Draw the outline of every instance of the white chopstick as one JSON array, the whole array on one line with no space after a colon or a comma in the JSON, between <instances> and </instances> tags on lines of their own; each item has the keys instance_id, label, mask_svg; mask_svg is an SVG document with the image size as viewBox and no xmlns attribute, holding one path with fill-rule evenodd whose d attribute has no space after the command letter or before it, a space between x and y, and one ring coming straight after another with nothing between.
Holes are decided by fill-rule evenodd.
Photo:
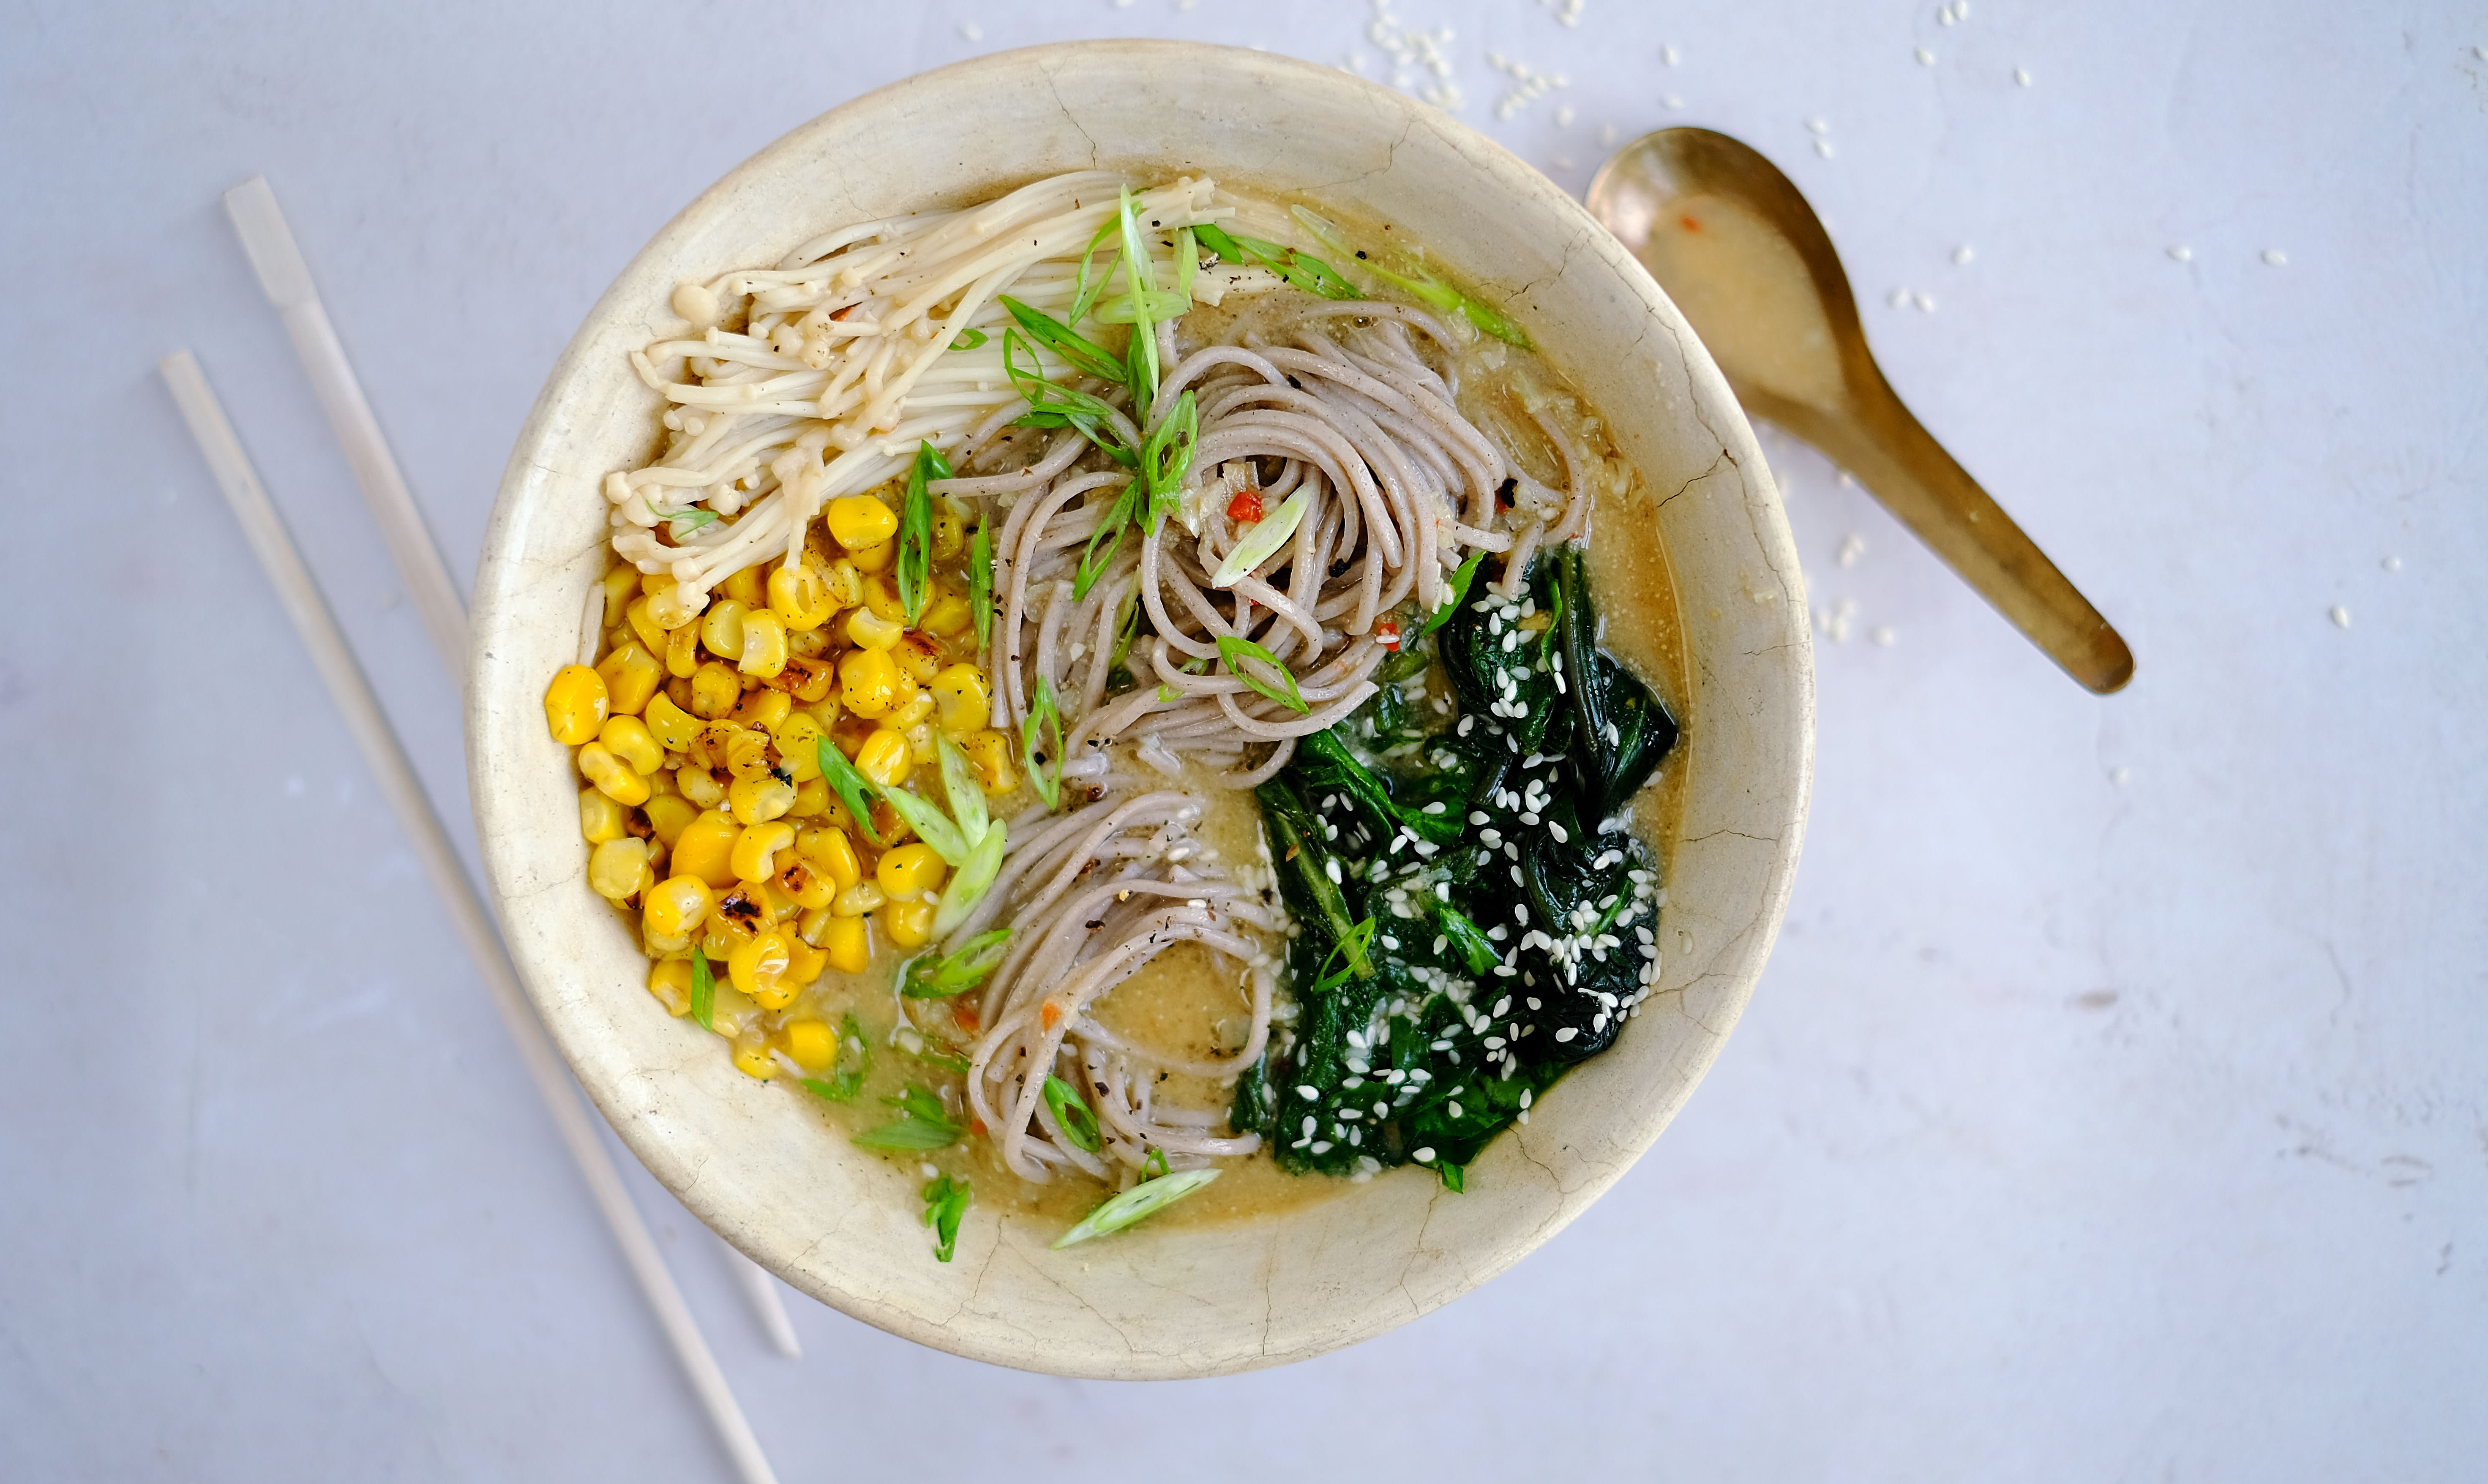
<instances>
[{"instance_id":1,"label":"white chopstick","mask_svg":"<svg viewBox=\"0 0 2488 1484\"><path fill-rule=\"evenodd\" d=\"M158 367L209 465L457 929L626 1259L746 1484L775 1484L775 1474L659 1252L555 1047L526 999L485 908L353 655L194 357L185 348L163 358Z\"/></svg>"},{"instance_id":2,"label":"white chopstick","mask_svg":"<svg viewBox=\"0 0 2488 1484\"><path fill-rule=\"evenodd\" d=\"M265 292L279 315L451 679L464 682L467 657L467 614L438 546L423 519L325 309L297 241L265 177L256 175L224 193L227 210ZM802 1350L773 1276L721 1238L717 1239L763 1330L783 1356L800 1359Z\"/></svg>"}]
</instances>

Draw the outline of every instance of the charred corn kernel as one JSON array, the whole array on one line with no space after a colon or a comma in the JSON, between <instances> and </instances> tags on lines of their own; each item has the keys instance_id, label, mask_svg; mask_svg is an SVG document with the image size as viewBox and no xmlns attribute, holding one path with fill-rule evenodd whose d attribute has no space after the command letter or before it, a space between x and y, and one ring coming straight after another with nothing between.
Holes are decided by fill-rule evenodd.
<instances>
[{"instance_id":1,"label":"charred corn kernel","mask_svg":"<svg viewBox=\"0 0 2488 1484\"><path fill-rule=\"evenodd\" d=\"M908 633L892 648L892 656L904 673L919 684L930 683L942 670L941 649L938 642L923 634Z\"/></svg>"},{"instance_id":2,"label":"charred corn kernel","mask_svg":"<svg viewBox=\"0 0 2488 1484\"><path fill-rule=\"evenodd\" d=\"M913 692L885 720L885 725L895 728L911 731L931 718L937 707L936 698L926 691L915 690L911 677L906 688Z\"/></svg>"},{"instance_id":3,"label":"charred corn kernel","mask_svg":"<svg viewBox=\"0 0 2488 1484\"><path fill-rule=\"evenodd\" d=\"M881 500L867 496L851 496L830 500L824 515L825 523L833 538L851 553L890 541L896 535L899 522L896 513Z\"/></svg>"},{"instance_id":4,"label":"charred corn kernel","mask_svg":"<svg viewBox=\"0 0 2488 1484\"><path fill-rule=\"evenodd\" d=\"M894 946L903 949L921 948L930 941L936 913L935 904L919 901L891 900L880 909L879 916L883 928Z\"/></svg>"},{"instance_id":5,"label":"charred corn kernel","mask_svg":"<svg viewBox=\"0 0 2488 1484\"><path fill-rule=\"evenodd\" d=\"M788 657L785 623L773 612L765 609L746 614L741 628L742 642L738 666L742 672L764 680L775 677L784 670Z\"/></svg>"},{"instance_id":6,"label":"charred corn kernel","mask_svg":"<svg viewBox=\"0 0 2488 1484\"><path fill-rule=\"evenodd\" d=\"M831 880L836 890L843 891L859 884L862 879L862 868L850 838L843 830L815 828L804 831L799 841L799 855L803 860Z\"/></svg>"},{"instance_id":7,"label":"charred corn kernel","mask_svg":"<svg viewBox=\"0 0 2488 1484\"><path fill-rule=\"evenodd\" d=\"M701 619L700 630L702 646L711 654L730 664L740 661L743 648L744 620L748 612L747 605L728 597L712 604Z\"/></svg>"},{"instance_id":8,"label":"charred corn kernel","mask_svg":"<svg viewBox=\"0 0 2488 1484\"><path fill-rule=\"evenodd\" d=\"M608 716L637 715L656 693L665 677L662 665L645 649L636 642L624 644L608 655L595 668L608 690Z\"/></svg>"},{"instance_id":9,"label":"charred corn kernel","mask_svg":"<svg viewBox=\"0 0 2488 1484\"><path fill-rule=\"evenodd\" d=\"M704 924L699 940L700 951L715 964L728 963L733 953L755 937L756 930L750 923L743 919L725 915L720 908L713 908Z\"/></svg>"},{"instance_id":10,"label":"charred corn kernel","mask_svg":"<svg viewBox=\"0 0 2488 1484\"><path fill-rule=\"evenodd\" d=\"M642 596L632 599L624 611L625 623L640 644L652 654L664 653L670 634L656 622L648 613L648 600Z\"/></svg>"},{"instance_id":11,"label":"charred corn kernel","mask_svg":"<svg viewBox=\"0 0 2488 1484\"><path fill-rule=\"evenodd\" d=\"M737 1041L730 1059L737 1070L757 1080L767 1081L773 1079L780 1070L764 1041Z\"/></svg>"},{"instance_id":12,"label":"charred corn kernel","mask_svg":"<svg viewBox=\"0 0 2488 1484\"><path fill-rule=\"evenodd\" d=\"M725 788L708 769L687 764L675 772L676 785L683 797L701 809L715 809L724 804L726 799Z\"/></svg>"},{"instance_id":13,"label":"charred corn kernel","mask_svg":"<svg viewBox=\"0 0 2488 1484\"><path fill-rule=\"evenodd\" d=\"M955 735L983 728L991 717L991 694L984 671L976 665L962 663L948 667L933 676L930 689L938 707L940 724L943 729Z\"/></svg>"},{"instance_id":14,"label":"charred corn kernel","mask_svg":"<svg viewBox=\"0 0 2488 1484\"><path fill-rule=\"evenodd\" d=\"M932 530L931 556L935 562L947 562L958 556L965 543L964 522L955 511L945 505L936 507Z\"/></svg>"},{"instance_id":15,"label":"charred corn kernel","mask_svg":"<svg viewBox=\"0 0 2488 1484\"><path fill-rule=\"evenodd\" d=\"M580 770L594 785L621 804L634 807L645 803L651 795L651 789L645 778L602 744L591 741L580 748L577 757Z\"/></svg>"},{"instance_id":16,"label":"charred corn kernel","mask_svg":"<svg viewBox=\"0 0 2488 1484\"><path fill-rule=\"evenodd\" d=\"M653 834L657 841L670 852L689 824L697 817L700 810L694 803L680 795L660 794L651 798L644 811Z\"/></svg>"},{"instance_id":17,"label":"charred corn kernel","mask_svg":"<svg viewBox=\"0 0 2488 1484\"><path fill-rule=\"evenodd\" d=\"M629 833L627 809L600 789L591 786L580 791L579 801L581 835L592 845L622 838Z\"/></svg>"},{"instance_id":18,"label":"charred corn kernel","mask_svg":"<svg viewBox=\"0 0 2488 1484\"><path fill-rule=\"evenodd\" d=\"M801 911L807 912L828 907L839 890L824 872L799 858L791 864L784 865L774 882L778 891Z\"/></svg>"},{"instance_id":19,"label":"charred corn kernel","mask_svg":"<svg viewBox=\"0 0 2488 1484\"><path fill-rule=\"evenodd\" d=\"M604 601L603 627L609 629L624 623L628 605L634 601L639 590L640 575L635 567L626 563L609 569L600 581Z\"/></svg>"},{"instance_id":20,"label":"charred corn kernel","mask_svg":"<svg viewBox=\"0 0 2488 1484\"><path fill-rule=\"evenodd\" d=\"M694 715L709 719L723 718L734 709L742 696L741 681L735 671L722 662L712 660L702 663L692 677L693 699L692 710Z\"/></svg>"},{"instance_id":21,"label":"charred corn kernel","mask_svg":"<svg viewBox=\"0 0 2488 1484\"><path fill-rule=\"evenodd\" d=\"M688 958L666 958L652 963L647 983L648 990L664 1005L670 1015L681 1018L690 1012L693 975L693 966Z\"/></svg>"},{"instance_id":22,"label":"charred corn kernel","mask_svg":"<svg viewBox=\"0 0 2488 1484\"><path fill-rule=\"evenodd\" d=\"M750 997L764 1009L780 1009L792 1000L796 986L783 981L790 959L787 939L773 928L759 932L735 950L727 962L733 986Z\"/></svg>"},{"instance_id":23,"label":"charred corn kernel","mask_svg":"<svg viewBox=\"0 0 2488 1484\"><path fill-rule=\"evenodd\" d=\"M973 610L965 596L953 593L937 596L927 607L919 622L919 628L926 633L949 639L967 631L974 618Z\"/></svg>"},{"instance_id":24,"label":"charred corn kernel","mask_svg":"<svg viewBox=\"0 0 2488 1484\"><path fill-rule=\"evenodd\" d=\"M661 771L664 757L664 749L660 746L640 718L633 715L619 715L608 718L601 729L598 739L608 752L621 758L643 777Z\"/></svg>"},{"instance_id":25,"label":"charred corn kernel","mask_svg":"<svg viewBox=\"0 0 2488 1484\"><path fill-rule=\"evenodd\" d=\"M930 722L922 722L908 728L905 733L913 762L919 767L930 766L936 763L939 756L936 729Z\"/></svg>"},{"instance_id":26,"label":"charred corn kernel","mask_svg":"<svg viewBox=\"0 0 2488 1484\"><path fill-rule=\"evenodd\" d=\"M682 830L672 847L673 868L679 876L697 877L709 886L721 889L734 885L739 879L732 869L731 854L741 828L726 813L712 810L697 816Z\"/></svg>"},{"instance_id":27,"label":"charred corn kernel","mask_svg":"<svg viewBox=\"0 0 2488 1484\"><path fill-rule=\"evenodd\" d=\"M827 658L812 658L790 653L782 670L767 683L776 690L787 694L800 702L815 702L830 695L836 681L834 664Z\"/></svg>"},{"instance_id":28,"label":"charred corn kernel","mask_svg":"<svg viewBox=\"0 0 2488 1484\"><path fill-rule=\"evenodd\" d=\"M781 1036L787 1055L807 1071L819 1072L828 1070L835 1065L838 1055L836 1035L826 1022L815 1019L790 1021L782 1030Z\"/></svg>"},{"instance_id":29,"label":"charred corn kernel","mask_svg":"<svg viewBox=\"0 0 2488 1484\"><path fill-rule=\"evenodd\" d=\"M652 936L673 939L685 938L701 928L714 900L708 883L695 874L682 873L678 857L676 864L678 872L647 890L643 899L642 925Z\"/></svg>"},{"instance_id":30,"label":"charred corn kernel","mask_svg":"<svg viewBox=\"0 0 2488 1484\"><path fill-rule=\"evenodd\" d=\"M664 667L668 675L675 678L687 678L694 674L701 661L697 625L687 625L664 634Z\"/></svg>"},{"instance_id":31,"label":"charred corn kernel","mask_svg":"<svg viewBox=\"0 0 2488 1484\"><path fill-rule=\"evenodd\" d=\"M882 649L864 648L848 653L839 662L840 697L844 711L862 718L879 718L901 704L900 687L901 673L893 660ZM581 740L594 736L592 726Z\"/></svg>"},{"instance_id":32,"label":"charred corn kernel","mask_svg":"<svg viewBox=\"0 0 2488 1484\"><path fill-rule=\"evenodd\" d=\"M726 766L738 783L769 778L772 768L769 753L770 739L766 732L750 728L737 728L724 749Z\"/></svg>"},{"instance_id":33,"label":"charred corn kernel","mask_svg":"<svg viewBox=\"0 0 2488 1484\"><path fill-rule=\"evenodd\" d=\"M859 572L868 574L888 570L894 558L897 544L893 539L854 551L850 558Z\"/></svg>"},{"instance_id":34,"label":"charred corn kernel","mask_svg":"<svg viewBox=\"0 0 2488 1484\"><path fill-rule=\"evenodd\" d=\"M701 723L673 702L670 698L661 695L652 698L639 718L657 744L668 752L688 752L700 731Z\"/></svg>"},{"instance_id":35,"label":"charred corn kernel","mask_svg":"<svg viewBox=\"0 0 2488 1484\"><path fill-rule=\"evenodd\" d=\"M578 746L593 741L608 713L609 700L606 681L598 671L586 666L571 665L557 671L546 692L545 704L549 728L554 740L568 746Z\"/></svg>"},{"instance_id":36,"label":"charred corn kernel","mask_svg":"<svg viewBox=\"0 0 2488 1484\"><path fill-rule=\"evenodd\" d=\"M870 965L871 946L868 919L861 914L834 917L825 928L821 945L832 968L847 974L862 974Z\"/></svg>"},{"instance_id":37,"label":"charred corn kernel","mask_svg":"<svg viewBox=\"0 0 2488 1484\"><path fill-rule=\"evenodd\" d=\"M713 770L724 767L728 747L743 730L740 724L730 719L703 722L687 754L687 760L695 765Z\"/></svg>"},{"instance_id":38,"label":"charred corn kernel","mask_svg":"<svg viewBox=\"0 0 2488 1484\"><path fill-rule=\"evenodd\" d=\"M915 764L904 732L884 726L875 729L854 758L858 770L883 787L894 787L904 783L912 772Z\"/></svg>"},{"instance_id":39,"label":"charred corn kernel","mask_svg":"<svg viewBox=\"0 0 2488 1484\"><path fill-rule=\"evenodd\" d=\"M748 827L781 818L792 808L796 795L796 786L765 772L757 778L737 780L727 787L727 807L738 821Z\"/></svg>"},{"instance_id":40,"label":"charred corn kernel","mask_svg":"<svg viewBox=\"0 0 2488 1484\"><path fill-rule=\"evenodd\" d=\"M832 909L834 914L841 917L862 917L882 906L887 901L887 896L876 883L867 881L841 892L834 900Z\"/></svg>"},{"instance_id":41,"label":"charred corn kernel","mask_svg":"<svg viewBox=\"0 0 2488 1484\"><path fill-rule=\"evenodd\" d=\"M883 854L875 869L874 879L884 892L891 899L913 899L940 887L947 873L946 864L930 846L922 843L911 843L894 848Z\"/></svg>"},{"instance_id":42,"label":"charred corn kernel","mask_svg":"<svg viewBox=\"0 0 2488 1484\"><path fill-rule=\"evenodd\" d=\"M748 693L732 713L732 719L746 728L759 728L773 732L793 711L793 700L783 692L762 689Z\"/></svg>"},{"instance_id":43,"label":"charred corn kernel","mask_svg":"<svg viewBox=\"0 0 2488 1484\"><path fill-rule=\"evenodd\" d=\"M822 951L803 940L799 934L780 928L780 934L786 941L789 958L783 981L794 986L798 992L817 981L827 964L826 955Z\"/></svg>"},{"instance_id":44,"label":"charred corn kernel","mask_svg":"<svg viewBox=\"0 0 2488 1484\"><path fill-rule=\"evenodd\" d=\"M827 582L809 562L801 561L781 567L770 577L768 585L769 607L789 631L809 631L819 628L837 611Z\"/></svg>"},{"instance_id":45,"label":"charred corn kernel","mask_svg":"<svg viewBox=\"0 0 2488 1484\"><path fill-rule=\"evenodd\" d=\"M779 769L799 785L820 778L816 742L827 733L817 720L806 714L793 712L772 728L780 759Z\"/></svg>"},{"instance_id":46,"label":"charred corn kernel","mask_svg":"<svg viewBox=\"0 0 2488 1484\"><path fill-rule=\"evenodd\" d=\"M989 796L998 796L1013 792L1018 786L1018 774L1013 762L1009 738L1001 729L985 728L971 733L961 740L962 750L976 772L980 785Z\"/></svg>"},{"instance_id":47,"label":"charred corn kernel","mask_svg":"<svg viewBox=\"0 0 2488 1484\"><path fill-rule=\"evenodd\" d=\"M742 604L748 611L765 606L766 600L763 589L763 578L758 566L754 565L738 570L719 585L725 597Z\"/></svg>"},{"instance_id":48,"label":"charred corn kernel","mask_svg":"<svg viewBox=\"0 0 2488 1484\"><path fill-rule=\"evenodd\" d=\"M849 641L861 649L872 651L886 651L898 643L906 633L902 622L876 614L868 608L860 608L849 614L844 627Z\"/></svg>"},{"instance_id":49,"label":"charred corn kernel","mask_svg":"<svg viewBox=\"0 0 2488 1484\"><path fill-rule=\"evenodd\" d=\"M641 892L653 883L646 842L627 836L600 843L591 854L587 871L588 883L599 895L618 903Z\"/></svg>"},{"instance_id":50,"label":"charred corn kernel","mask_svg":"<svg viewBox=\"0 0 2488 1484\"><path fill-rule=\"evenodd\" d=\"M906 624L906 613L890 580L886 576L876 575L863 579L863 609L875 616L904 628Z\"/></svg>"},{"instance_id":51,"label":"charred corn kernel","mask_svg":"<svg viewBox=\"0 0 2488 1484\"><path fill-rule=\"evenodd\" d=\"M795 801L788 813L789 818L809 819L821 814L834 797L825 780L817 776L797 784Z\"/></svg>"}]
</instances>

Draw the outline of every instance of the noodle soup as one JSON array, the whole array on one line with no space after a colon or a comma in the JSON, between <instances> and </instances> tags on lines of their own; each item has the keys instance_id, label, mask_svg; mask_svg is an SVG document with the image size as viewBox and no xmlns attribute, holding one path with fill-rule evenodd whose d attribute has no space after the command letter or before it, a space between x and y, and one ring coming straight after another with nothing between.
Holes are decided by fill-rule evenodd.
<instances>
[{"instance_id":1,"label":"noodle soup","mask_svg":"<svg viewBox=\"0 0 2488 1484\"><path fill-rule=\"evenodd\" d=\"M1466 295L1415 244L1191 177L1141 184L1090 172L1051 178L971 209L838 227L768 267L677 288L683 328L632 357L665 408L657 457L606 478L616 563L583 617L580 659L547 689L548 725L578 751L589 884L630 917L661 1006L716 1033L739 1070L782 1083L836 1135L919 1168L931 1245L944 1261L974 1202L1058 1217L1074 1242L1142 1220L1216 1221L1312 1201L1405 1165L1460 1191L1468 1164L1569 1068L1615 1042L1654 985L1685 676L1668 563L1599 418L1538 359L1522 328Z\"/></svg>"}]
</instances>

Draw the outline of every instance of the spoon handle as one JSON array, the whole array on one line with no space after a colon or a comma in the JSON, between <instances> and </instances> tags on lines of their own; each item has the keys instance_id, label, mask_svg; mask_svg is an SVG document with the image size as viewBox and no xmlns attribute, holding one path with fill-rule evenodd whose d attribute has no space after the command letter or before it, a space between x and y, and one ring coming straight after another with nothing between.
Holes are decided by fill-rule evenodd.
<instances>
[{"instance_id":1,"label":"spoon handle","mask_svg":"<svg viewBox=\"0 0 2488 1484\"><path fill-rule=\"evenodd\" d=\"M2078 682L2103 696L2120 690L2132 677L2135 664L2127 643L2025 533L1919 423L1879 375L1839 416L1785 404L1766 414L1821 449L1854 476L1964 580Z\"/></svg>"}]
</instances>

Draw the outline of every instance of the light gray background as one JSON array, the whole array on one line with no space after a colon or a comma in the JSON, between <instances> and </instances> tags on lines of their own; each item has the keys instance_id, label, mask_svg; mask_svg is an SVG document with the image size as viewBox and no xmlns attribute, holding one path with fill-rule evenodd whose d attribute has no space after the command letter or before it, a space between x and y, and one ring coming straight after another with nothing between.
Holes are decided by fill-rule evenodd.
<instances>
[{"instance_id":1,"label":"light gray background","mask_svg":"<svg viewBox=\"0 0 2488 1484\"><path fill-rule=\"evenodd\" d=\"M1352 1352L1273 1374L1154 1386L1068 1383L954 1361L793 1298L806 1359L769 1354L705 1236L633 1165L640 1199L785 1478L1189 1477L2172 1478L2474 1478L2488 1445L2488 974L2483 355L2488 317L2488 14L2477 7L1977 1L1952 25L1926 3L1665 5L1396 0L1392 18L1444 38L1457 111L1578 190L1617 131L1699 121L1780 158L1833 224L1891 380L2133 641L2140 677L2110 700L2079 694L1812 453L1771 438L1818 610L1822 729L1809 845L1779 954L1717 1069L1657 1150L1579 1223L1475 1297ZM19 357L0 403L9 564L0 638L9 1025L0 1040L0 1473L12 1479L721 1479L725 1470L462 955L152 371L165 350L195 346L453 824L466 833L457 704L217 203L254 170L275 183L420 501L460 573L470 571L504 459L547 367L604 283L681 203L785 128L870 86L979 50L1073 36L1169 35L1254 43L1391 76L1367 7L1331 3L671 4L511 13L509 6L0 6L0 320ZM1495 55L1569 80L1507 120Z\"/></svg>"}]
</instances>

